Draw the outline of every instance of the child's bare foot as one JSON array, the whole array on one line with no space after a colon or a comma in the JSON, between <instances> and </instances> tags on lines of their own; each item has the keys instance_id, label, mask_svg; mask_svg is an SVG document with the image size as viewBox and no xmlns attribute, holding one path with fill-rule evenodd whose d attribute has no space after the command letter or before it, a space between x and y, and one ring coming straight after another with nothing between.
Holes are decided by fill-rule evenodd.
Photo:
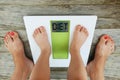
<instances>
[{"instance_id":1,"label":"child's bare foot","mask_svg":"<svg viewBox=\"0 0 120 80\"><path fill-rule=\"evenodd\" d=\"M47 33L44 27L42 26L38 27L40 28L35 29L35 32L34 30L33 36L37 44L41 50L41 53L35 65L30 77L30 80L50 80L50 74L49 59L51 51L50 42L49 44Z\"/></svg>"},{"instance_id":2,"label":"child's bare foot","mask_svg":"<svg viewBox=\"0 0 120 80\"><path fill-rule=\"evenodd\" d=\"M80 25L77 25L75 30L74 33L73 39L71 44L70 51L70 52L74 52L75 51L79 52L80 49L83 44L86 40L89 34L86 28Z\"/></svg>"},{"instance_id":3,"label":"child's bare foot","mask_svg":"<svg viewBox=\"0 0 120 80\"><path fill-rule=\"evenodd\" d=\"M105 62L107 58L114 50L114 43L112 39L112 38L107 35L103 35L100 39L99 43L97 45L95 55L95 59L91 62L88 64L87 69L88 75L90 76L91 80L104 80L104 70Z\"/></svg>"},{"instance_id":4,"label":"child's bare foot","mask_svg":"<svg viewBox=\"0 0 120 80\"><path fill-rule=\"evenodd\" d=\"M33 64L31 60L30 60L25 56L23 44L19 37L17 32L8 32L5 36L4 41L6 46L8 50L12 55L14 60L14 63L17 69L21 69L19 70L23 71L23 75L25 78L25 74L27 78L28 76L32 70L33 66Z\"/></svg>"},{"instance_id":5,"label":"child's bare foot","mask_svg":"<svg viewBox=\"0 0 120 80\"><path fill-rule=\"evenodd\" d=\"M40 47L41 51L44 51L50 53L51 49L50 44L48 40L48 37L45 29L42 25L41 27L37 28L34 32L33 36L35 40L39 47Z\"/></svg>"},{"instance_id":6,"label":"child's bare foot","mask_svg":"<svg viewBox=\"0 0 120 80\"><path fill-rule=\"evenodd\" d=\"M68 80L87 80L87 74L84 64L80 55L80 49L83 44L86 40L89 34L88 33L87 29L85 27L78 25L77 25L75 30L74 33L72 42L70 48L71 59L70 64L68 70ZM76 62L77 60L77 64Z\"/></svg>"}]
</instances>

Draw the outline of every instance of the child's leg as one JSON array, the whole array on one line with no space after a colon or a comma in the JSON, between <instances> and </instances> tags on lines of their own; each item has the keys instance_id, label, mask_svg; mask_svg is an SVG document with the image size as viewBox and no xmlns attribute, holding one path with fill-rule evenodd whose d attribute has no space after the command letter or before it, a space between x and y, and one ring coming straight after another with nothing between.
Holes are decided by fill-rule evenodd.
<instances>
[{"instance_id":1,"label":"child's leg","mask_svg":"<svg viewBox=\"0 0 120 80\"><path fill-rule=\"evenodd\" d=\"M45 28L41 26L41 27L36 29L34 32L33 36L36 42L40 48L41 50L41 55L40 55L38 60L34 67L32 72L31 75L30 80L50 80L50 74L49 59L51 51L51 48L49 43L47 34L45 29L43 29Z\"/></svg>"},{"instance_id":2,"label":"child's leg","mask_svg":"<svg viewBox=\"0 0 120 80\"><path fill-rule=\"evenodd\" d=\"M77 28L75 29L73 38L70 49L71 56L71 60L68 70L68 80L87 80L87 75L85 67L80 54L80 49L83 44L86 40L88 36L88 32L87 32L86 28L83 27L79 25L75 27Z\"/></svg>"},{"instance_id":3,"label":"child's leg","mask_svg":"<svg viewBox=\"0 0 120 80\"><path fill-rule=\"evenodd\" d=\"M15 68L14 72L11 78L11 80L26 80L32 70L33 65L32 61L30 61L26 56L25 58L24 49L22 42L19 37L17 33L15 32L10 32L8 33L7 33L4 39L5 44L7 48L12 55L14 60Z\"/></svg>"},{"instance_id":4,"label":"child's leg","mask_svg":"<svg viewBox=\"0 0 120 80\"><path fill-rule=\"evenodd\" d=\"M100 40L96 48L95 57L95 59L88 64L87 69L88 75L89 75L91 80L104 80L104 71L105 63L108 57L114 50L114 43L112 39L112 38L107 35L103 35L100 39Z\"/></svg>"}]
</instances>

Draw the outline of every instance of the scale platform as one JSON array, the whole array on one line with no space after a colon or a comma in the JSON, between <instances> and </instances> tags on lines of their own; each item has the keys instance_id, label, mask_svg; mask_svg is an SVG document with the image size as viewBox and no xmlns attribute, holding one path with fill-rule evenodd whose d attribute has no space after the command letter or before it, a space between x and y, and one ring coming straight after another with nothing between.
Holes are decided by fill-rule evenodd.
<instances>
[{"instance_id":1,"label":"scale platform","mask_svg":"<svg viewBox=\"0 0 120 80\"><path fill-rule=\"evenodd\" d=\"M27 33L30 46L34 62L35 64L40 55L41 51L39 47L37 45L33 37L34 30L40 26L44 26L47 32L49 41L52 48L51 53L50 60L49 65L50 63L50 67L68 67L70 62L70 58L71 58L69 50L70 44L72 40L74 30L75 30L76 25L80 24L87 28L89 35L86 41L81 48L80 51L82 59L85 65L86 66L88 59L92 42L93 37L96 24L97 18L97 16L92 15L90 16L25 16L23 17Z\"/></svg>"}]
</instances>

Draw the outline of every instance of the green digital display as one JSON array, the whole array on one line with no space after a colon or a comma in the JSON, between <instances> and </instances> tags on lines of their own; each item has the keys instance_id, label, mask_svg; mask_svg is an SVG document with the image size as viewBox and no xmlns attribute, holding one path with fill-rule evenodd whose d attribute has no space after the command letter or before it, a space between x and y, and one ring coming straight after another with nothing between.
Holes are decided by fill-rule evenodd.
<instances>
[{"instance_id":1,"label":"green digital display","mask_svg":"<svg viewBox=\"0 0 120 80\"><path fill-rule=\"evenodd\" d=\"M51 21L52 28L52 32L68 32L69 21Z\"/></svg>"},{"instance_id":2,"label":"green digital display","mask_svg":"<svg viewBox=\"0 0 120 80\"><path fill-rule=\"evenodd\" d=\"M70 20L51 20L50 23L51 27L50 25L51 29L51 33L52 47L52 51L53 59L68 59L68 55L69 51L68 48L69 50L69 39L70 25Z\"/></svg>"}]
</instances>

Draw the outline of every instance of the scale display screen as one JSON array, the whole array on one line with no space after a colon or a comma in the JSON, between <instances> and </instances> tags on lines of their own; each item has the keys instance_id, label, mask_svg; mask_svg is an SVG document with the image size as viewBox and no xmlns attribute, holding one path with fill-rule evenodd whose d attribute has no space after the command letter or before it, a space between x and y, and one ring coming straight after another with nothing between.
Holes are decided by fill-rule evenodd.
<instances>
[{"instance_id":1,"label":"scale display screen","mask_svg":"<svg viewBox=\"0 0 120 80\"><path fill-rule=\"evenodd\" d=\"M53 32L68 32L69 27L70 23L70 21L51 21L52 31Z\"/></svg>"},{"instance_id":2,"label":"scale display screen","mask_svg":"<svg viewBox=\"0 0 120 80\"><path fill-rule=\"evenodd\" d=\"M52 46L53 59L68 59L68 55L69 51L68 52L69 44L69 35L70 21L68 20L51 20L51 32Z\"/></svg>"}]
</instances>

